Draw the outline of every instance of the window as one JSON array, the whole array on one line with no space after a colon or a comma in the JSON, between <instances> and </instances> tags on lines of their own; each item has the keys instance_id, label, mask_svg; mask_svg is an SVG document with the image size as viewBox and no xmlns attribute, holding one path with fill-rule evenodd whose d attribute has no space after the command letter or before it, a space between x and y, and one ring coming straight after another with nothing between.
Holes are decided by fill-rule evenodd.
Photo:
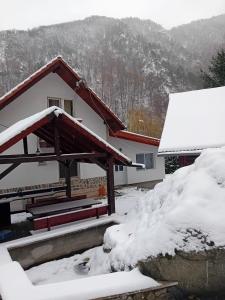
<instances>
[{"instance_id":1,"label":"window","mask_svg":"<svg viewBox=\"0 0 225 300\"><path fill-rule=\"evenodd\" d=\"M115 170L116 172L120 171L120 172L124 171L124 166L122 165L115 165Z\"/></svg>"},{"instance_id":2,"label":"window","mask_svg":"<svg viewBox=\"0 0 225 300\"><path fill-rule=\"evenodd\" d=\"M78 166L76 162L77 161L72 161L70 167L70 171L71 177L78 176ZM66 167L61 163L59 163L59 174L60 178L65 178L66 174Z\"/></svg>"},{"instance_id":3,"label":"window","mask_svg":"<svg viewBox=\"0 0 225 300\"><path fill-rule=\"evenodd\" d=\"M52 97L48 97L48 107L54 106L61 107L61 99L60 98Z\"/></svg>"},{"instance_id":4,"label":"window","mask_svg":"<svg viewBox=\"0 0 225 300\"><path fill-rule=\"evenodd\" d=\"M145 165L145 169L153 169L154 167L154 157L153 153L144 153L140 154L136 154L136 163L143 164ZM143 168L142 167L138 167L135 169L139 170L143 170Z\"/></svg>"},{"instance_id":5,"label":"window","mask_svg":"<svg viewBox=\"0 0 225 300\"><path fill-rule=\"evenodd\" d=\"M64 100L64 109L69 115L73 116L73 101L71 100Z\"/></svg>"}]
</instances>

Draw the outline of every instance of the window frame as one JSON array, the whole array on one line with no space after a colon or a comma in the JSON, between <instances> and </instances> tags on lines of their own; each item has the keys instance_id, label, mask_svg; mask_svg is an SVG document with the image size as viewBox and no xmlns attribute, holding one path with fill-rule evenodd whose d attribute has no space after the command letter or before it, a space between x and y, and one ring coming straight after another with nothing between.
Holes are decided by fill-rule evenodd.
<instances>
[{"instance_id":1,"label":"window frame","mask_svg":"<svg viewBox=\"0 0 225 300\"><path fill-rule=\"evenodd\" d=\"M59 101L59 105L55 105L58 106L59 108L63 108L61 109L65 110L65 101L71 102L72 105L71 110L72 114L70 114L73 118L74 114L74 103L72 99L65 99L57 97L48 96L47 99L47 105L48 109L50 106L51 108L50 103L51 100L55 101Z\"/></svg>"},{"instance_id":2,"label":"window frame","mask_svg":"<svg viewBox=\"0 0 225 300\"><path fill-rule=\"evenodd\" d=\"M62 109L63 108L65 111L65 101L68 101L72 103L72 105L71 110L72 108L71 113L73 114L68 113L73 117L74 113L74 105L73 100L69 99L62 99L63 105Z\"/></svg>"},{"instance_id":3,"label":"window frame","mask_svg":"<svg viewBox=\"0 0 225 300\"><path fill-rule=\"evenodd\" d=\"M48 96L47 99L47 106L48 108L51 107L50 104L50 100L57 101L59 101L59 105L56 105L61 108L62 108L62 99L58 97L52 97ZM52 106L54 106L53 104Z\"/></svg>"},{"instance_id":4,"label":"window frame","mask_svg":"<svg viewBox=\"0 0 225 300\"><path fill-rule=\"evenodd\" d=\"M115 172L124 172L124 166L122 165L115 165Z\"/></svg>"},{"instance_id":5,"label":"window frame","mask_svg":"<svg viewBox=\"0 0 225 300\"><path fill-rule=\"evenodd\" d=\"M148 152L146 153L136 153L136 163L144 164L145 166L145 168L140 167L136 167L137 172L138 171L143 170L150 170L155 169L155 157L154 152ZM152 159L152 167L146 167L146 157L149 156L149 154ZM138 156L142 155L143 157L143 161L141 162L139 161L138 163L137 159L138 161L137 156L140 155Z\"/></svg>"}]
</instances>

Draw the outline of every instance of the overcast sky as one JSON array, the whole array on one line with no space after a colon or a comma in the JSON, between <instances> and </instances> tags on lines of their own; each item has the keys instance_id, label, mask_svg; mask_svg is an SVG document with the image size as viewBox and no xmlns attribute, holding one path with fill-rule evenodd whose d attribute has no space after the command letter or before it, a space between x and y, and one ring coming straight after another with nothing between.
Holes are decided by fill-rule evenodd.
<instances>
[{"instance_id":1,"label":"overcast sky","mask_svg":"<svg viewBox=\"0 0 225 300\"><path fill-rule=\"evenodd\" d=\"M168 28L189 22L197 19L206 18L225 13L225 0L135 0L49 0L0 0L0 30L9 29L26 29L36 27L42 25L47 25L81 19L93 15L101 15L118 18L127 17L138 17L144 19L150 19Z\"/></svg>"}]
</instances>

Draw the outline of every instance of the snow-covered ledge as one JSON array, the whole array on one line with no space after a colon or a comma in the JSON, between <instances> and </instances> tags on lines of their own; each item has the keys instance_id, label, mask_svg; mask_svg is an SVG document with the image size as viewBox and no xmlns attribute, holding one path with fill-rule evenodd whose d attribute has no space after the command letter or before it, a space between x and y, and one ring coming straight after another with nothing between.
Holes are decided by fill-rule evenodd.
<instances>
[{"instance_id":1,"label":"snow-covered ledge","mask_svg":"<svg viewBox=\"0 0 225 300\"><path fill-rule=\"evenodd\" d=\"M13 262L2 266L0 270L0 291L3 300L14 300L18 299L29 300L69 300L76 299L83 300L92 299L136 291L148 289L159 286L160 284L148 277L141 274L139 270L135 269L129 272L120 272L94 276L80 279L73 280L52 284L34 286L28 278L19 263Z\"/></svg>"},{"instance_id":2,"label":"snow-covered ledge","mask_svg":"<svg viewBox=\"0 0 225 300\"><path fill-rule=\"evenodd\" d=\"M96 226L100 226L112 222L118 222L115 216L107 217L109 216L98 219L89 220L82 223L69 225L61 228L57 228L51 231L42 232L31 236L8 242L1 244L0 249L0 294L3 300L14 299L37 299L33 297L37 293L36 288L31 282L28 278L25 272L21 266L18 262L12 260L9 251L14 248L18 247L22 247L33 243L37 243L40 241L48 240L52 238L63 236L67 234L91 228ZM54 295L52 298L36 298L39 299L56 299ZM16 283L12 287L12 283ZM32 297L30 297L30 293L32 293ZM68 299L63 297L61 299ZM21 293L21 298L19 296ZM17 295L16 297L13 296Z\"/></svg>"}]
</instances>

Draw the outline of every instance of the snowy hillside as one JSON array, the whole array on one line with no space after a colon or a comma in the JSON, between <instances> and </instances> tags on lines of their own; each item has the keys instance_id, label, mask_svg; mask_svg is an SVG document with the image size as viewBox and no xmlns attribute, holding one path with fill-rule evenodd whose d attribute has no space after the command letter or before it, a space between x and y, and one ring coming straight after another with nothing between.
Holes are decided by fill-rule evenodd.
<instances>
[{"instance_id":1,"label":"snowy hillside","mask_svg":"<svg viewBox=\"0 0 225 300\"><path fill-rule=\"evenodd\" d=\"M197 76L194 72L197 63L188 51L171 39L170 34L159 25L151 21L143 21L135 18L121 19L122 20L103 17L91 17L84 20L50 26L42 27L27 31L8 31L0 32L0 94L4 93L48 61L59 54L73 66L124 121L126 121L128 109L139 106L147 107L154 114L160 117L164 117L167 105L167 98L168 92L183 91L199 87Z\"/></svg>"},{"instance_id":2,"label":"snowy hillside","mask_svg":"<svg viewBox=\"0 0 225 300\"><path fill-rule=\"evenodd\" d=\"M220 49L225 47L225 14L219 16L213 17L209 19L194 21L189 24L184 25L173 28L170 32L171 36L178 42L191 52L201 62L203 66L207 65L210 58Z\"/></svg>"},{"instance_id":3,"label":"snowy hillside","mask_svg":"<svg viewBox=\"0 0 225 300\"><path fill-rule=\"evenodd\" d=\"M118 115L123 121L127 122L127 111L136 107L144 106L145 112L149 112L149 117L156 116L163 119L166 111L169 92L176 92L196 89L201 87L199 71L201 67L205 67L211 55L224 44L225 29L225 16L221 16L211 19L180 26L169 31L149 20L142 20L135 18L117 19L93 16L80 21L76 21L67 23L37 28L27 31L8 30L0 32L0 96L58 54L62 55L86 80Z\"/></svg>"}]
</instances>

